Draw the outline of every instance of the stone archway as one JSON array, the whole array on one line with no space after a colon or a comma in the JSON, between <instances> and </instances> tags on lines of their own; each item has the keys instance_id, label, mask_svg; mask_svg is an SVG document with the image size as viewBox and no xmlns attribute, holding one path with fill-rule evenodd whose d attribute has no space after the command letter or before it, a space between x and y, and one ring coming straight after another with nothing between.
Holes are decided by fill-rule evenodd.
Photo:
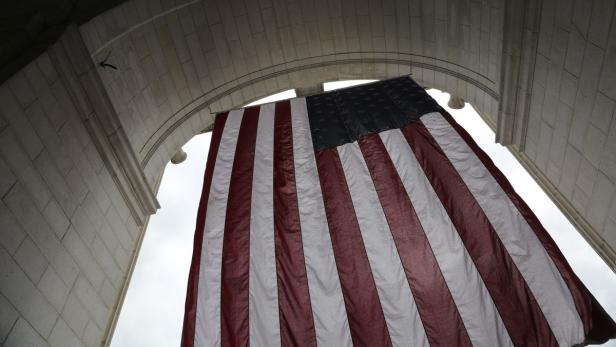
<instances>
[{"instance_id":1,"label":"stone archway","mask_svg":"<svg viewBox=\"0 0 616 347\"><path fill-rule=\"evenodd\" d=\"M387 78L411 73L421 83L449 91L473 102L496 119L501 56L502 28L498 19L504 17L504 2L464 3L452 1L438 3L424 2L367 4L357 3L251 3L231 5L224 2L185 1L169 8L155 8L129 2L103 14L82 26L80 30L92 58L97 61L109 56L109 60L120 67L120 71L100 71L102 80L150 183L160 174L160 170L182 143L198 132L209 127L212 113L239 106L258 98L284 89L309 87L324 81L354 78Z\"/></svg>"},{"instance_id":2,"label":"stone archway","mask_svg":"<svg viewBox=\"0 0 616 347\"><path fill-rule=\"evenodd\" d=\"M498 142L508 146L541 184L611 267L616 269L616 201L616 129L614 117L616 74L614 8L601 8L584 3L578 8L552 0L386 1L213 1L183 0L174 4L131 0L67 29L58 41L0 85L0 213L3 228L1 253L7 279L0 288L9 308L1 319L14 323L10 331L0 333L0 340L13 341L23 335L46 343L78 340L92 346L109 337L149 215L157 211L156 184L168 160L194 135L210 127L213 113L238 106L290 87L309 90L322 82L344 79L381 79L410 73L421 85L438 88L470 102L496 130ZM104 60L118 69L99 65Z\"/></svg>"}]
</instances>

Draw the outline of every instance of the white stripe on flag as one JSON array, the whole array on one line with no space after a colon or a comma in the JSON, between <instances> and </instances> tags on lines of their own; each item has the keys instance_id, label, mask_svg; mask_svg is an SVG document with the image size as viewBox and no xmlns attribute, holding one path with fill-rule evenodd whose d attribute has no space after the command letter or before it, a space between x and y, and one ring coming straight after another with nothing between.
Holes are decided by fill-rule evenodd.
<instances>
[{"instance_id":1,"label":"white stripe on flag","mask_svg":"<svg viewBox=\"0 0 616 347\"><path fill-rule=\"evenodd\" d=\"M253 174L250 229L249 302L249 342L251 346L275 347L280 345L280 335L276 262L275 253L273 203L273 185L272 176L273 166L274 114L275 104L265 104L260 107L260 112L257 131Z\"/></svg>"},{"instance_id":2,"label":"white stripe on flag","mask_svg":"<svg viewBox=\"0 0 616 347\"><path fill-rule=\"evenodd\" d=\"M370 265L393 346L428 346L429 344L420 318L399 256L390 230L369 172L357 142L341 145L337 148L344 172Z\"/></svg>"},{"instance_id":3,"label":"white stripe on flag","mask_svg":"<svg viewBox=\"0 0 616 347\"><path fill-rule=\"evenodd\" d=\"M347 319L346 310L336 266L328 227L317 169L308 118L305 98L291 99L291 107L293 138L293 151L295 167L296 187L304 253L309 289L318 346L352 346L350 331Z\"/></svg>"},{"instance_id":4,"label":"white stripe on flag","mask_svg":"<svg viewBox=\"0 0 616 347\"><path fill-rule=\"evenodd\" d=\"M570 346L584 341L584 332L583 325L569 290L557 269L534 232L498 183L468 145L438 112L422 116L421 120L453 165L481 207L515 264L526 281L532 293L540 307L560 346Z\"/></svg>"},{"instance_id":5,"label":"white stripe on flag","mask_svg":"<svg viewBox=\"0 0 616 347\"><path fill-rule=\"evenodd\" d=\"M509 335L481 278L457 231L414 155L412 150L400 130L396 129L383 132L379 134L401 179L425 232L436 259L466 328L470 339L474 346L513 346Z\"/></svg>"},{"instance_id":6,"label":"white stripe on flag","mask_svg":"<svg viewBox=\"0 0 616 347\"><path fill-rule=\"evenodd\" d=\"M195 347L216 346L220 345L221 326L220 315L222 247L229 187L231 174L239 130L244 109L231 111L228 115L214 168L210 193L207 204L208 214L205 222L198 290L197 297L197 309L195 327Z\"/></svg>"}]
</instances>

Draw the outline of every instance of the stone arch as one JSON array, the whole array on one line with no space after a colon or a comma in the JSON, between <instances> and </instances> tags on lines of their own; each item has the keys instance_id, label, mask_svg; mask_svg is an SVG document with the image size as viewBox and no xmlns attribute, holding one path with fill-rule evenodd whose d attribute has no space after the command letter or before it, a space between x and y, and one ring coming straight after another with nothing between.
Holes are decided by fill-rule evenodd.
<instances>
[{"instance_id":1,"label":"stone arch","mask_svg":"<svg viewBox=\"0 0 616 347\"><path fill-rule=\"evenodd\" d=\"M475 104L496 121L502 32L498 19L504 16L504 1L461 3L454 1L435 3L413 1L401 4L333 3L245 3L230 4L221 1L207 5L199 1L189 0L167 8L146 7L137 2L128 2L102 14L82 26L80 30L92 58L98 61L109 55L109 60L119 66L119 71L100 71L102 80L149 182L153 184L174 152L193 135L210 126L215 112L240 106L250 101L285 89L311 87L325 81L355 78L388 78L411 73L418 82L456 94ZM471 16L472 9L479 15Z\"/></svg>"},{"instance_id":2,"label":"stone arch","mask_svg":"<svg viewBox=\"0 0 616 347\"><path fill-rule=\"evenodd\" d=\"M597 7L588 2L560 2L556 0L416 0L400 1L336 0L194 0L160 1L153 0L105 1L77 0L77 7L66 6L60 25L44 27L45 12L33 11L36 26L29 28L27 15L14 29L24 31L30 40L12 46L25 49L20 65L2 66L0 78L10 75L0 86L0 186L2 231L11 230L9 239L2 234L0 252L7 277L0 301L3 320L16 322L8 337L0 334L0 340L22 344L19 336L53 338L96 345L109 339L149 215L155 213L157 182L167 162L182 144L211 125L213 114L287 88L311 88L324 81L358 78L386 78L410 73L421 85L438 88L469 101L496 130L496 140L510 148L612 269L616 269L616 120L613 111L616 100L616 6ZM30 271L36 267L20 266L17 254L21 245L34 245L30 259L48 264L44 274ZM74 8L87 9L75 21L70 12ZM99 65L102 61L115 66L117 70ZM66 312L83 313L78 318Z\"/></svg>"}]
</instances>

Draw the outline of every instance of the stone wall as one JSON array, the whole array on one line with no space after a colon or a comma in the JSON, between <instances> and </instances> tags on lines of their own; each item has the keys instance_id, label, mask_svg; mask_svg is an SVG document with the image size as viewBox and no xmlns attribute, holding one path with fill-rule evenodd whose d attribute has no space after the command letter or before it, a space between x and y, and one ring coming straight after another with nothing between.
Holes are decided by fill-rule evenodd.
<instances>
[{"instance_id":1,"label":"stone wall","mask_svg":"<svg viewBox=\"0 0 616 347\"><path fill-rule=\"evenodd\" d=\"M44 54L0 87L0 265L0 340L7 346L99 346L102 341L120 289L130 264L140 229L136 223L84 125L65 83L61 79L48 54Z\"/></svg>"},{"instance_id":2,"label":"stone wall","mask_svg":"<svg viewBox=\"0 0 616 347\"><path fill-rule=\"evenodd\" d=\"M59 42L0 86L0 275L0 343L6 346L99 346L106 338L132 268L148 216L155 211L157 204L140 168L135 174L134 154L116 120L93 63L80 43L78 32L73 28L65 33Z\"/></svg>"},{"instance_id":3,"label":"stone wall","mask_svg":"<svg viewBox=\"0 0 616 347\"><path fill-rule=\"evenodd\" d=\"M79 28L70 27L56 45L0 86L0 342L8 346L97 346L108 341L149 215L156 211L155 186L171 156L193 136L211 126L213 114L292 87L310 91L321 82L344 79L387 78L410 73L420 84L447 91L472 103L497 132L498 140L509 147L603 257L616 269L616 120L616 30L613 1L502 0L314 1L275 0L189 1L132 0L102 14ZM118 70L96 65L105 59Z\"/></svg>"},{"instance_id":4,"label":"stone wall","mask_svg":"<svg viewBox=\"0 0 616 347\"><path fill-rule=\"evenodd\" d=\"M611 259L611 266L616 268L616 125L614 113L616 102L616 28L614 17L615 1L576 1L544 0L541 19L527 134L523 154L532 164L531 170L542 176L546 186L586 236L603 256Z\"/></svg>"}]
</instances>

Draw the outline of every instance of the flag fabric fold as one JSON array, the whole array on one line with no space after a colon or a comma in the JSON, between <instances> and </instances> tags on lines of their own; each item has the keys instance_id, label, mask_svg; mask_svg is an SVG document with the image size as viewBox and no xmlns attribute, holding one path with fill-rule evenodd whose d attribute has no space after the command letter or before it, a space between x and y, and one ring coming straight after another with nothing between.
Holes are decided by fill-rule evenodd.
<instances>
[{"instance_id":1,"label":"flag fabric fold","mask_svg":"<svg viewBox=\"0 0 616 347\"><path fill-rule=\"evenodd\" d=\"M221 113L215 121L199 206L181 346L569 346L603 342L616 336L616 326L576 276L548 233L503 175L463 129L408 76L355 87Z\"/></svg>"}]
</instances>

